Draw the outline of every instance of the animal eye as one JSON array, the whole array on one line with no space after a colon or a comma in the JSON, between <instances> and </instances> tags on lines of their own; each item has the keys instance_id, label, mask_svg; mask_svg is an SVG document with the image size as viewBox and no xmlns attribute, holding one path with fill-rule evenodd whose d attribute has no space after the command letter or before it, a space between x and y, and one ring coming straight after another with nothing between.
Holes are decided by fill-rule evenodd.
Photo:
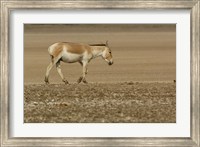
<instances>
[{"instance_id":1,"label":"animal eye","mask_svg":"<svg viewBox=\"0 0 200 147\"><path fill-rule=\"evenodd\" d=\"M112 53L110 52L109 52L110 54Z\"/></svg>"}]
</instances>

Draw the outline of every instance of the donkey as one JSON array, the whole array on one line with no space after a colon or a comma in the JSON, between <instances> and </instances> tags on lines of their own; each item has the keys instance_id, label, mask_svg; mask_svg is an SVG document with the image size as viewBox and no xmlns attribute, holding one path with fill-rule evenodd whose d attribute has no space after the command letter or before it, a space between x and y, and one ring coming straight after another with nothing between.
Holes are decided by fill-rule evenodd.
<instances>
[{"instance_id":1,"label":"donkey","mask_svg":"<svg viewBox=\"0 0 200 147\"><path fill-rule=\"evenodd\" d=\"M61 67L60 62L62 61L68 63L72 63L79 62L83 68L82 75L77 81L78 83L83 82L83 83L87 83L86 79L85 77L88 72L87 67L88 63L93 59L100 56L109 64L107 65L111 65L113 64L113 60L111 50L108 45L108 41L104 44L84 44L80 43L64 42L60 42L52 44L48 49L49 55L50 53L51 60L50 64L48 66L46 71L45 80L44 80L46 84L49 84L49 75L50 71L54 65L56 65L56 69L62 80L65 84L68 84L68 81L65 79L61 70Z\"/></svg>"}]
</instances>

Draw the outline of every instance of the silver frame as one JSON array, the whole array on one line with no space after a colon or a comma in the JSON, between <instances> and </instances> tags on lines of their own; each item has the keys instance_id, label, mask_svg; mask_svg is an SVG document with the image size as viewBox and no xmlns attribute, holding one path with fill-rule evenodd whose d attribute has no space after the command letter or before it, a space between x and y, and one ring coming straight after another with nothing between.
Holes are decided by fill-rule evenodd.
<instances>
[{"instance_id":1,"label":"silver frame","mask_svg":"<svg viewBox=\"0 0 200 147\"><path fill-rule=\"evenodd\" d=\"M151 147L160 146L177 146L184 147L182 146L193 147L200 147L200 72L199 68L200 60L200 43L200 34L199 30L200 24L200 0L158 0L151 1L141 0L134 1L126 0L122 1L118 0L112 1L101 1L89 0L91 1L84 0L80 1L54 0L40 0L42 1L35 0L31 1L21 0L17 1L17 0L12 1L8 0L0 0L1 4L1 49L0 51L1 55L0 59L1 63L1 123L1 143L0 145L5 147L8 146L153 146ZM191 81L191 137L187 138L13 138L9 137L9 73L9 15L12 10L21 9L111 9L116 9L189 9L191 13Z\"/></svg>"}]
</instances>

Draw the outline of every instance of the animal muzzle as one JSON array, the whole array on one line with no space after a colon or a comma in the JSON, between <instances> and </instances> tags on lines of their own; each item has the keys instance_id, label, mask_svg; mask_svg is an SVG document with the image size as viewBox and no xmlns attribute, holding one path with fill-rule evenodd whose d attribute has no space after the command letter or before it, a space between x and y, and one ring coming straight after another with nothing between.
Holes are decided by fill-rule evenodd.
<instances>
[{"instance_id":1,"label":"animal muzzle","mask_svg":"<svg viewBox=\"0 0 200 147\"><path fill-rule=\"evenodd\" d=\"M111 65L113 64L113 61L109 61L108 64Z\"/></svg>"},{"instance_id":2,"label":"animal muzzle","mask_svg":"<svg viewBox=\"0 0 200 147\"><path fill-rule=\"evenodd\" d=\"M111 59L112 60L105 59L105 61L109 64L107 65L112 65L113 64L113 60Z\"/></svg>"}]
</instances>

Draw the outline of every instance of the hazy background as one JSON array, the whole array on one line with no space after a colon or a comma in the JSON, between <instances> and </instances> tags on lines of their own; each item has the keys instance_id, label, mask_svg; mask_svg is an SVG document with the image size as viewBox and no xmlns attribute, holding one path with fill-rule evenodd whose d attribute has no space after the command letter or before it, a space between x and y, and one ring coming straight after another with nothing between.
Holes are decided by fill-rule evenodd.
<instances>
[{"instance_id":1,"label":"hazy background","mask_svg":"<svg viewBox=\"0 0 200 147\"><path fill-rule=\"evenodd\" d=\"M89 82L113 82L136 81L173 81L176 77L176 28L175 24L165 24L161 25L145 24L104 24L90 25L92 24L64 25L36 25L24 24L24 80L25 84L36 83L44 83L44 78L47 67L50 61L50 58L47 50L50 45L56 42L68 42L87 43L91 44L96 43L105 43L107 39L113 55L114 63L111 67L101 58L97 58L90 61L88 68L89 72L86 77ZM82 68L79 63L74 63L70 64L61 62L61 67L64 75L69 82L76 82L82 73ZM50 73L50 83L62 83L61 79L58 74L55 67L54 67Z\"/></svg>"}]
</instances>

